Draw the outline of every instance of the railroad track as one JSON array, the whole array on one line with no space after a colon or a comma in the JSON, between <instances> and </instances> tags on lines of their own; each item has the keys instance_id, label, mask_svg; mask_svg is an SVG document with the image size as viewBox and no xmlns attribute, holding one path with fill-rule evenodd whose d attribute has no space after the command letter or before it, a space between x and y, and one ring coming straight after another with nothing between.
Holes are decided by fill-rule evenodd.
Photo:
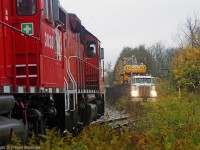
<instances>
[{"instance_id":1,"label":"railroad track","mask_svg":"<svg viewBox=\"0 0 200 150\"><path fill-rule=\"evenodd\" d=\"M94 122L93 123L93 124L97 124L104 125L106 124L112 127L112 128L116 128L127 127L132 123L135 122L134 118L131 116L125 116L123 117L110 119L108 120L102 120Z\"/></svg>"}]
</instances>

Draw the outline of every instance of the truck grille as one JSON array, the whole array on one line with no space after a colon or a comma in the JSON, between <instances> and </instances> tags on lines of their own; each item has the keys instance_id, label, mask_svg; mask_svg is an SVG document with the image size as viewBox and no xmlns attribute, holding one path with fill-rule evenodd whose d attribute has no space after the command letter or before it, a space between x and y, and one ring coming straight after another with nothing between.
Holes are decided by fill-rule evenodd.
<instances>
[{"instance_id":1,"label":"truck grille","mask_svg":"<svg viewBox=\"0 0 200 150\"><path fill-rule=\"evenodd\" d=\"M139 86L139 97L150 97L150 86Z\"/></svg>"}]
</instances>

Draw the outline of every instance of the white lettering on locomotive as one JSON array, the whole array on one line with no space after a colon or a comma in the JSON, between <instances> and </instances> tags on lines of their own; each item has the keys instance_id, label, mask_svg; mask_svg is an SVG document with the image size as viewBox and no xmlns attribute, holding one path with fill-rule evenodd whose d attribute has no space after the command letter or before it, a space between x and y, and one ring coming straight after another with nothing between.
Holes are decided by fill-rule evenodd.
<instances>
[{"instance_id":1,"label":"white lettering on locomotive","mask_svg":"<svg viewBox=\"0 0 200 150\"><path fill-rule=\"evenodd\" d=\"M45 36L44 43L45 47L52 49L53 49L54 40L53 36L45 32Z\"/></svg>"},{"instance_id":2,"label":"white lettering on locomotive","mask_svg":"<svg viewBox=\"0 0 200 150\"><path fill-rule=\"evenodd\" d=\"M6 8L5 13L5 20L8 21L9 20L8 15L8 10Z\"/></svg>"},{"instance_id":3,"label":"white lettering on locomotive","mask_svg":"<svg viewBox=\"0 0 200 150\"><path fill-rule=\"evenodd\" d=\"M62 43L61 36L59 32L58 27L55 29L56 43L56 49L57 59L60 60L61 60L62 56Z\"/></svg>"}]
</instances>

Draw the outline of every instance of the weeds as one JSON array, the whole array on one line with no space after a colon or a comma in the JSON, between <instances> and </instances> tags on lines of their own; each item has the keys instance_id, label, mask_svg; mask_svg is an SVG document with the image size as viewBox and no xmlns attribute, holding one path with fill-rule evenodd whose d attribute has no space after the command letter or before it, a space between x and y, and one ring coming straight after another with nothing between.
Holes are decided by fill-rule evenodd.
<instances>
[{"instance_id":1,"label":"weeds","mask_svg":"<svg viewBox=\"0 0 200 150\"><path fill-rule=\"evenodd\" d=\"M92 125L85 127L81 133L77 137L73 137L69 132L65 138L61 138L60 133L55 130L48 130L45 140L39 142L41 149L48 150L50 149L55 150L116 150L159 150L163 149L168 150L175 149L196 150L200 149L200 100L199 95L194 95L196 94L181 92L181 98L179 98L178 94L175 89L171 88L171 85L167 82L162 82L158 87L158 91L160 96L157 101L153 101L141 103L129 103L128 108L129 112L134 114L138 120L132 126L132 128L126 129L128 128L123 129L123 132L119 132L116 130L111 129L108 125L103 126L99 125ZM118 105L119 109L123 109L126 104L122 100ZM30 139L29 145L36 144L33 137L32 142Z\"/></svg>"},{"instance_id":2,"label":"weeds","mask_svg":"<svg viewBox=\"0 0 200 150\"><path fill-rule=\"evenodd\" d=\"M198 149L200 144L200 102L199 95L184 93L183 91L181 99L179 97L176 92L171 91L163 89L165 91L160 91L163 95L155 102L148 102L142 104L148 112L147 112L145 117L138 122L135 127L135 130L139 131L140 133L144 134L152 140L152 146L154 147L158 146L162 149Z\"/></svg>"}]
</instances>

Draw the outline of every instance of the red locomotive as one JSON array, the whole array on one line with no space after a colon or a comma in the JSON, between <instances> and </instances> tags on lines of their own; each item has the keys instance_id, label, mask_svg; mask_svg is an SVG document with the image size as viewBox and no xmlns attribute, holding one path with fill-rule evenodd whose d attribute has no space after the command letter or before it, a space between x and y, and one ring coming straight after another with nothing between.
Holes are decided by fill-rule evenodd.
<instances>
[{"instance_id":1,"label":"red locomotive","mask_svg":"<svg viewBox=\"0 0 200 150\"><path fill-rule=\"evenodd\" d=\"M80 20L75 14L67 13L60 5L58 0L0 0L0 144L8 143L11 132L17 134L25 142L30 132L34 131L37 136L45 133L45 129L55 127L64 132L65 130L74 131L80 126L88 124L104 114L104 93L103 58L104 52L100 45L100 41L83 26Z\"/></svg>"}]
</instances>

